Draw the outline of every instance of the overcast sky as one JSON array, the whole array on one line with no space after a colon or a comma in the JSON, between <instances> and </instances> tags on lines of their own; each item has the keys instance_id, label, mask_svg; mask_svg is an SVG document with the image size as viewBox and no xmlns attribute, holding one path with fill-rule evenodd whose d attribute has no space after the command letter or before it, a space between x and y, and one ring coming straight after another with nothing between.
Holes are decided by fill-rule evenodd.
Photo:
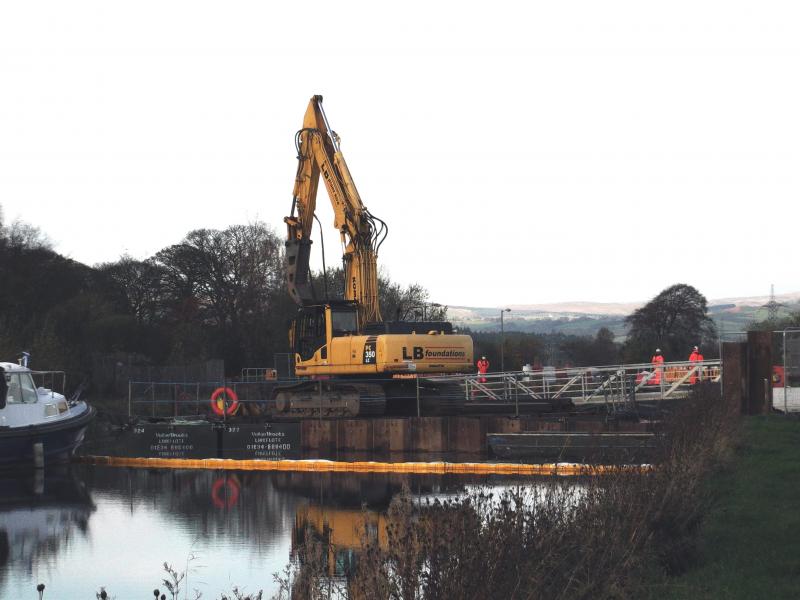
<instances>
[{"instance_id":1,"label":"overcast sky","mask_svg":"<svg viewBox=\"0 0 800 600\"><path fill-rule=\"evenodd\" d=\"M61 252L88 264L115 260L124 252L143 259L191 231L263 219L283 237L296 166L293 140L311 94L324 94L324 105L366 206L391 227L378 261L396 281L425 284L434 300L452 305L489 306L565 301L631 301L648 299L673 282L691 283L710 298L767 293L772 282L779 293L798 290L800 95L800 5L795 2L497 2L442 4L435 2L99 2L5 2L0 9L0 202L7 221L19 218L43 228ZM319 203L330 265L341 255L326 194ZM319 234L313 255L319 266Z\"/></svg>"}]
</instances>

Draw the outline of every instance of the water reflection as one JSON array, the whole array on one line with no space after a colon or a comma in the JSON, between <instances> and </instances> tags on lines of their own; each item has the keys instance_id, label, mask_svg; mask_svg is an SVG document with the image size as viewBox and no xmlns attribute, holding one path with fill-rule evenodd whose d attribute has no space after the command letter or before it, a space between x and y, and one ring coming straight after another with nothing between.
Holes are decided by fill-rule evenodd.
<instances>
[{"instance_id":1,"label":"water reflection","mask_svg":"<svg viewBox=\"0 0 800 600\"><path fill-rule=\"evenodd\" d=\"M9 573L16 572L31 573L35 565L51 562L75 536L86 536L88 529L88 522L95 507L85 487L68 466L63 468L23 473L7 472L0 473L0 590Z\"/></svg>"},{"instance_id":2,"label":"water reflection","mask_svg":"<svg viewBox=\"0 0 800 600\"><path fill-rule=\"evenodd\" d=\"M329 577L339 578L348 576L354 572L360 552L367 541L377 543L381 550L386 550L388 546L387 522L386 513L367 509L360 510L328 507L312 504L298 507L292 537L292 560L299 560L301 547L311 541L318 542L324 554L322 567Z\"/></svg>"},{"instance_id":3,"label":"water reflection","mask_svg":"<svg viewBox=\"0 0 800 600\"><path fill-rule=\"evenodd\" d=\"M501 477L377 474L195 471L123 469L107 467L81 467L46 474L5 477L0 488L0 597L29 597L39 581L45 583L53 598L90 597L103 585L116 597L147 597L162 579L161 566L165 560L189 572L189 590L199 588L205 598L215 598L237 585L251 590L264 589L267 597L277 589L271 577L292 560L307 531L328 543L327 569L331 576L343 576L356 562L364 534L386 544L386 513L393 498L406 486L417 498L457 494L477 485L505 486L515 480Z\"/></svg>"}]
</instances>

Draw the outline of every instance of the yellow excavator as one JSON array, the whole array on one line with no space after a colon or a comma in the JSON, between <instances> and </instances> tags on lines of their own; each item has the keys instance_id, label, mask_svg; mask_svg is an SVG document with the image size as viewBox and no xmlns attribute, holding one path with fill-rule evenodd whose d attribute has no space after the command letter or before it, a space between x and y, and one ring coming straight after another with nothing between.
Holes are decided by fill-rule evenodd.
<instances>
[{"instance_id":1,"label":"yellow excavator","mask_svg":"<svg viewBox=\"0 0 800 600\"><path fill-rule=\"evenodd\" d=\"M454 334L450 323L439 321L383 321L379 307L377 254L388 230L385 223L370 212L362 202L340 148L340 138L331 128L322 106L322 96L316 95L311 98L300 130L295 139L299 162L295 181L290 215L284 219L287 226L286 267L289 294L300 308L290 327L289 338L294 357L295 374L304 380L299 383L276 387L275 396L277 413L288 416L350 416L385 413L388 401L390 412L411 414L415 399L420 397L426 412L444 414L455 410L463 395L457 386L423 378L427 376L470 372L473 368L473 340L467 335ZM334 225L341 237L345 284L344 299L319 298L312 284L310 267L311 239L320 175L324 183L334 211Z\"/></svg>"}]
</instances>

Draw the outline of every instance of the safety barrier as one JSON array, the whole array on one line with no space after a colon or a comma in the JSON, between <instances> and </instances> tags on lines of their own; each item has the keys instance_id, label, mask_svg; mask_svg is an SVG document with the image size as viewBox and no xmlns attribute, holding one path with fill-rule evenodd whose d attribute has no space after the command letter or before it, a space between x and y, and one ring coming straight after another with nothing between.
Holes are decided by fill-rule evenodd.
<instances>
[{"instance_id":1,"label":"safety barrier","mask_svg":"<svg viewBox=\"0 0 800 600\"><path fill-rule=\"evenodd\" d=\"M258 377L251 380L243 381L228 380L204 382L153 382L129 381L128 386L128 417L171 418L181 418L211 415L218 415L222 420L244 411L249 416L257 416L267 413L273 402L271 398L272 390L278 381Z\"/></svg>"},{"instance_id":2,"label":"safety barrier","mask_svg":"<svg viewBox=\"0 0 800 600\"><path fill-rule=\"evenodd\" d=\"M460 383L464 387L466 404L484 404L488 406L501 402L512 403L518 408L526 404L562 401L578 406L597 404L607 404L611 409L622 408L632 405L639 401L657 401L687 397L692 386L701 381L719 382L721 377L721 364L719 359L699 362L684 361L665 363L658 366L649 363L560 369L549 368L532 371L481 374L466 376Z\"/></svg>"},{"instance_id":3,"label":"safety barrier","mask_svg":"<svg viewBox=\"0 0 800 600\"><path fill-rule=\"evenodd\" d=\"M720 382L722 364L717 360L698 362L669 362L657 367L651 364L638 364L463 375L435 376L422 376L427 384L440 382L432 402L428 387L419 383L406 387L406 396L397 396L416 408L416 415L426 414L426 406L441 402L504 414L517 414L539 410L550 411L557 405L571 403L574 407L605 404L610 411L625 409L638 402L646 402L685 398L694 384L703 381ZM276 411L272 391L279 382L273 379L264 379L267 369L247 369L242 380L184 383L129 381L128 416L176 418L216 414L224 420L234 414L233 402L239 404L239 413L251 417L268 417ZM284 380L279 383L290 383L298 380Z\"/></svg>"},{"instance_id":4,"label":"safety barrier","mask_svg":"<svg viewBox=\"0 0 800 600\"><path fill-rule=\"evenodd\" d=\"M254 367L254 368L247 367L241 370L241 380L247 382L253 382L265 380L269 381L278 379L278 374L277 369L273 368Z\"/></svg>"},{"instance_id":5,"label":"safety barrier","mask_svg":"<svg viewBox=\"0 0 800 600\"><path fill-rule=\"evenodd\" d=\"M399 463L364 461L349 462L322 460L281 460L277 461L220 459L171 459L95 456L82 456L77 459L82 463L105 466L150 468L228 470L261 471L384 473L436 474L488 474L556 476L593 476L629 472L646 472L653 468L649 465L589 465L570 463L529 464L501 463L403 462Z\"/></svg>"}]
</instances>

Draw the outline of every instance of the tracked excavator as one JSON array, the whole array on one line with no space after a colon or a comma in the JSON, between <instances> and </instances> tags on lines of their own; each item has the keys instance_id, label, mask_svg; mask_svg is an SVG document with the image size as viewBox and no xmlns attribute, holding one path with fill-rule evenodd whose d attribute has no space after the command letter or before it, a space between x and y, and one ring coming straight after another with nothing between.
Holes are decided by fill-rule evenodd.
<instances>
[{"instance_id":1,"label":"tracked excavator","mask_svg":"<svg viewBox=\"0 0 800 600\"><path fill-rule=\"evenodd\" d=\"M437 321L383 321L379 307L377 255L388 231L386 224L370 212L362 202L340 148L340 138L331 128L322 106L322 96L314 95L309 102L301 128L295 138L298 162L290 215L284 219L288 229L285 247L287 282L290 296L299 306L297 317L290 323L289 339L299 383L277 387L273 395L278 415L297 417L322 415L331 417L385 414L415 414L418 400L425 414L452 414L464 400L461 388L440 378L430 380L430 376L470 372L473 368L473 341L468 335L455 334L450 323ZM345 283L344 298L319 297L312 284L310 265L312 227L320 177L324 183L334 211L334 225L341 237Z\"/></svg>"}]
</instances>

